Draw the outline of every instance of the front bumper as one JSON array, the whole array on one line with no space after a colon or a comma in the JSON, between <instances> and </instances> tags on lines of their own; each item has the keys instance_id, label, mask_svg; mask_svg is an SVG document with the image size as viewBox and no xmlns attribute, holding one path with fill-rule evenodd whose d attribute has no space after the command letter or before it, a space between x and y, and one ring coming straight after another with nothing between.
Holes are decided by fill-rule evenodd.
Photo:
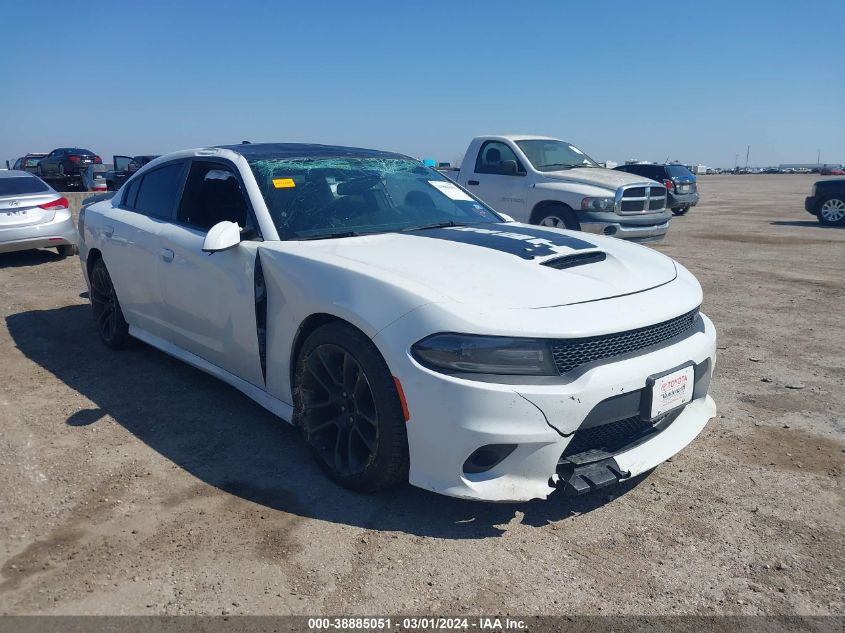
<instances>
[{"instance_id":1,"label":"front bumper","mask_svg":"<svg viewBox=\"0 0 845 633\"><path fill-rule=\"evenodd\" d=\"M77 232L73 222L70 210L58 210L50 222L19 227L0 228L0 253L4 253L50 247L77 244Z\"/></svg>"},{"instance_id":2,"label":"front bumper","mask_svg":"<svg viewBox=\"0 0 845 633\"><path fill-rule=\"evenodd\" d=\"M810 196L805 198L804 209L809 213L813 215L817 215L816 208L819 200L818 196Z\"/></svg>"},{"instance_id":3,"label":"front bumper","mask_svg":"<svg viewBox=\"0 0 845 633\"><path fill-rule=\"evenodd\" d=\"M623 479L635 476L657 466L689 444L716 413L715 403L706 393L715 360L716 331L708 318L701 314L698 329L686 338L649 349L638 355L621 356L589 367L581 373L545 384L506 384L480 381L439 374L417 364L410 354L392 368L402 384L411 414L407 427L411 462L409 478L411 484L449 496L488 501L522 501L546 497L563 483L559 471L562 455L581 426L595 424L596 412L606 415L606 402L645 389L647 377L690 361L705 368L706 379L694 397L666 427L637 443L626 445L612 455ZM477 449L492 445L516 445L515 449L489 470L482 472L465 472L465 462Z\"/></svg>"},{"instance_id":4,"label":"front bumper","mask_svg":"<svg viewBox=\"0 0 845 633\"><path fill-rule=\"evenodd\" d=\"M638 215L625 216L610 212L578 212L578 219L582 231L589 233L601 234L633 241L657 241L663 238L668 230L672 212L666 210L661 212Z\"/></svg>"}]
</instances>

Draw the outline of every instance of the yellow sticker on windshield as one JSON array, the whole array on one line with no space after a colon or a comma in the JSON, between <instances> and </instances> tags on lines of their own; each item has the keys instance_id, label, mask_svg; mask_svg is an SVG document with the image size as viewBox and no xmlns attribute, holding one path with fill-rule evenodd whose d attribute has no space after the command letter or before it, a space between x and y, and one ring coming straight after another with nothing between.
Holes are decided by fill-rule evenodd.
<instances>
[{"instance_id":1,"label":"yellow sticker on windshield","mask_svg":"<svg viewBox=\"0 0 845 633\"><path fill-rule=\"evenodd\" d=\"M273 179L272 182L274 187L278 189L281 188L293 188L296 186L294 180L290 178L284 178L280 179Z\"/></svg>"}]
</instances>

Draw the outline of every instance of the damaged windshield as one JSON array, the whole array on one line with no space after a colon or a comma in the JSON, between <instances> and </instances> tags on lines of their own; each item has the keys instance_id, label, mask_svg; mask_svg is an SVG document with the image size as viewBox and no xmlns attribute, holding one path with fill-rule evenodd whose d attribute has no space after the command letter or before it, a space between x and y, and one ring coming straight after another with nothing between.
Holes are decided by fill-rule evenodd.
<instances>
[{"instance_id":1,"label":"damaged windshield","mask_svg":"<svg viewBox=\"0 0 845 633\"><path fill-rule=\"evenodd\" d=\"M281 240L295 240L353 236L372 233L421 230L435 226L456 226L503 221L491 209L472 197L438 172L410 159L378 158L313 158L250 159L250 164Z\"/></svg>"},{"instance_id":2,"label":"damaged windshield","mask_svg":"<svg viewBox=\"0 0 845 633\"><path fill-rule=\"evenodd\" d=\"M565 142L556 140L535 139L516 141L516 143L532 164L539 171L553 171L569 169L577 167L599 167L597 163L575 146Z\"/></svg>"}]
</instances>

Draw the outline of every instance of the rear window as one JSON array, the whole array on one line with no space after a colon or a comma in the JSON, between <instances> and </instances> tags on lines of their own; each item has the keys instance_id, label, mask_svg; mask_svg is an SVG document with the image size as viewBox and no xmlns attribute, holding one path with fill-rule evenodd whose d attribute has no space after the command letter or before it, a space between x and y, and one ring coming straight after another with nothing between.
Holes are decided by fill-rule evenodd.
<instances>
[{"instance_id":1,"label":"rear window","mask_svg":"<svg viewBox=\"0 0 845 633\"><path fill-rule=\"evenodd\" d=\"M50 188L42 181L35 177L11 177L9 178L0 178L0 196L13 195L17 195L46 192Z\"/></svg>"},{"instance_id":2,"label":"rear window","mask_svg":"<svg viewBox=\"0 0 845 633\"><path fill-rule=\"evenodd\" d=\"M25 166L28 167L33 167L37 166L40 162L42 158L28 158L25 162Z\"/></svg>"},{"instance_id":3,"label":"rear window","mask_svg":"<svg viewBox=\"0 0 845 633\"><path fill-rule=\"evenodd\" d=\"M685 166L679 165L667 165L665 168L668 174L672 177L686 177L693 176L692 172L688 170Z\"/></svg>"},{"instance_id":4,"label":"rear window","mask_svg":"<svg viewBox=\"0 0 845 633\"><path fill-rule=\"evenodd\" d=\"M79 148L71 148L66 151L70 154L89 155L93 155L95 154L91 150Z\"/></svg>"}]
</instances>

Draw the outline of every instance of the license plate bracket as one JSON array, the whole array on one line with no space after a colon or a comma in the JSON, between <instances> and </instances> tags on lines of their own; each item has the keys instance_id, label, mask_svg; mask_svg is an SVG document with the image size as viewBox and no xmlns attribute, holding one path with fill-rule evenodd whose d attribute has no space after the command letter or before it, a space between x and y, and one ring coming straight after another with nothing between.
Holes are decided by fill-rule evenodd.
<instances>
[{"instance_id":1,"label":"license plate bracket","mask_svg":"<svg viewBox=\"0 0 845 633\"><path fill-rule=\"evenodd\" d=\"M653 421L672 411L689 403L693 397L695 378L695 363L691 361L666 371L649 376L646 381L646 386L641 397L640 414L641 418L648 421Z\"/></svg>"}]
</instances>

